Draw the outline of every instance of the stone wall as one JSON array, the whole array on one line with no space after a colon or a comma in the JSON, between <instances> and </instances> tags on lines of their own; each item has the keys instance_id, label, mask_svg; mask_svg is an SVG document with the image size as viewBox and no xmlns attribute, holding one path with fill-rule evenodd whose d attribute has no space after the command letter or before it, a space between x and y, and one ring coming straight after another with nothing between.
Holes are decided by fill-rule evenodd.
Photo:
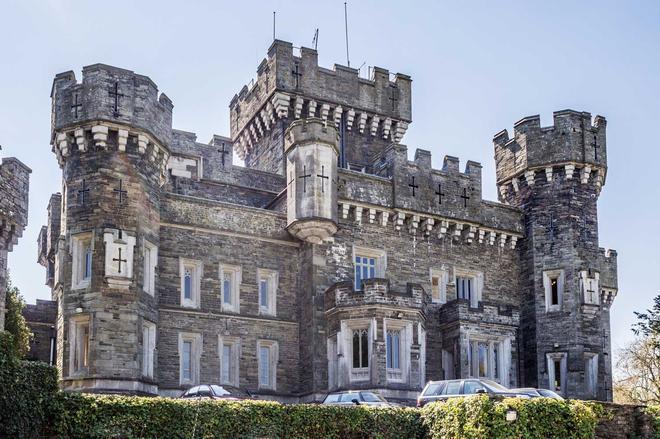
<instances>
[{"instance_id":1,"label":"stone wall","mask_svg":"<svg viewBox=\"0 0 660 439\"><path fill-rule=\"evenodd\" d=\"M23 311L23 315L29 328L33 335L28 353L25 359L45 362L50 364L51 360L55 360L55 347L56 331L57 305L56 301L43 300L37 299L36 304L27 304ZM53 344L51 353L51 340Z\"/></svg>"}]
</instances>

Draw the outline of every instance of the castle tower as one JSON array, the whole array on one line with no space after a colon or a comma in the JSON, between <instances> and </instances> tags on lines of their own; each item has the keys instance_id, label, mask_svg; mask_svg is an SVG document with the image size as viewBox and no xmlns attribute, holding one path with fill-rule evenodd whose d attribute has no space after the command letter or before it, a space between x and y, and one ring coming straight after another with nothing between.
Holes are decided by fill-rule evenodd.
<instances>
[{"instance_id":1,"label":"castle tower","mask_svg":"<svg viewBox=\"0 0 660 439\"><path fill-rule=\"evenodd\" d=\"M337 231L337 164L339 152L337 131L334 126L325 124L319 118L310 118L293 122L287 130L285 136L286 169L288 185L287 196L287 229L294 236L304 241L319 244Z\"/></svg>"},{"instance_id":2,"label":"castle tower","mask_svg":"<svg viewBox=\"0 0 660 439\"><path fill-rule=\"evenodd\" d=\"M28 214L28 194L30 169L14 157L0 160L0 331L4 330L5 314L5 299L7 280L7 260L8 254L21 236L27 224Z\"/></svg>"},{"instance_id":3,"label":"castle tower","mask_svg":"<svg viewBox=\"0 0 660 439\"><path fill-rule=\"evenodd\" d=\"M154 371L155 330L158 320L154 280L159 238L160 206L160 188L164 183L171 136L172 103L164 94L158 95L158 88L149 78L130 71L100 64L84 67L82 82L78 83L73 72L60 73L55 78L52 90L52 146L63 172L60 227L54 265L53 296L59 301L57 361L64 389L73 390L157 393Z\"/></svg>"},{"instance_id":4,"label":"castle tower","mask_svg":"<svg viewBox=\"0 0 660 439\"><path fill-rule=\"evenodd\" d=\"M521 244L522 332L523 338L522 385L554 389L567 397L612 400L609 307L617 291L616 253L598 247L597 199L605 181L607 169L606 120L597 115L593 124L589 113L567 110L554 113L554 126L541 128L539 116L526 117L515 124L513 138L504 130L494 136L495 157L500 201L520 208L524 211L525 238Z\"/></svg>"}]
</instances>

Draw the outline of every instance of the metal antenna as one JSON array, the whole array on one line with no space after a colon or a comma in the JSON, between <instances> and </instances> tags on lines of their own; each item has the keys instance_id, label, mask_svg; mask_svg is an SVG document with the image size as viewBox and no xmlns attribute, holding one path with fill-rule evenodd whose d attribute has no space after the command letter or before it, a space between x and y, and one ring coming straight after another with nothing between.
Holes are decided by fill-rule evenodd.
<instances>
[{"instance_id":1,"label":"metal antenna","mask_svg":"<svg viewBox=\"0 0 660 439\"><path fill-rule=\"evenodd\" d=\"M277 12L273 11L273 40L275 40L276 30L276 13Z\"/></svg>"},{"instance_id":2,"label":"metal antenna","mask_svg":"<svg viewBox=\"0 0 660 439\"><path fill-rule=\"evenodd\" d=\"M312 43L314 46L314 50L317 50L318 40L319 30L317 27L313 38Z\"/></svg>"},{"instance_id":3,"label":"metal antenna","mask_svg":"<svg viewBox=\"0 0 660 439\"><path fill-rule=\"evenodd\" d=\"M348 32L347 17L347 2L344 2L345 10L345 32L346 46L347 62L347 66L350 67L349 48Z\"/></svg>"}]
</instances>

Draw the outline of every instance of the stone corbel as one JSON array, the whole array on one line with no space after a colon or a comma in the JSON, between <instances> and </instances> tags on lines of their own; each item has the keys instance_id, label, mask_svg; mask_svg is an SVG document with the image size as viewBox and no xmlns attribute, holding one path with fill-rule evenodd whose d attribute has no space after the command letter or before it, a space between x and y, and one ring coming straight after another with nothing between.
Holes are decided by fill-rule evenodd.
<instances>
[{"instance_id":1,"label":"stone corbel","mask_svg":"<svg viewBox=\"0 0 660 439\"><path fill-rule=\"evenodd\" d=\"M483 243L484 241L486 231L482 229L480 229L478 233L478 239L479 243Z\"/></svg>"},{"instance_id":2,"label":"stone corbel","mask_svg":"<svg viewBox=\"0 0 660 439\"><path fill-rule=\"evenodd\" d=\"M269 131L270 129L270 121L267 113L263 108L260 113L260 117L263 124L266 130Z\"/></svg>"},{"instance_id":3,"label":"stone corbel","mask_svg":"<svg viewBox=\"0 0 660 439\"><path fill-rule=\"evenodd\" d=\"M347 122L346 127L348 131L351 131L353 123L355 116L355 110L351 108L352 109L349 109L347 113L347 117L346 122Z\"/></svg>"},{"instance_id":4,"label":"stone corbel","mask_svg":"<svg viewBox=\"0 0 660 439\"><path fill-rule=\"evenodd\" d=\"M62 132L63 133L58 133L56 137L56 142L61 154L63 157L67 157L69 154L69 149L67 137L67 134Z\"/></svg>"},{"instance_id":5,"label":"stone corbel","mask_svg":"<svg viewBox=\"0 0 660 439\"><path fill-rule=\"evenodd\" d=\"M438 232L438 236L439 238L443 238L447 233L447 232L449 225L448 221L444 220L441 220L440 223L439 231Z\"/></svg>"},{"instance_id":6,"label":"stone corbel","mask_svg":"<svg viewBox=\"0 0 660 439\"><path fill-rule=\"evenodd\" d=\"M467 242L470 243L472 243L475 237L475 235L477 231L477 227L475 226L469 226L467 238Z\"/></svg>"},{"instance_id":7,"label":"stone corbel","mask_svg":"<svg viewBox=\"0 0 660 439\"><path fill-rule=\"evenodd\" d=\"M329 104L325 103L321 105L320 116L321 119L326 120L327 120L329 112L330 107Z\"/></svg>"},{"instance_id":8,"label":"stone corbel","mask_svg":"<svg viewBox=\"0 0 660 439\"><path fill-rule=\"evenodd\" d=\"M373 224L375 222L376 216L376 209L372 208L370 208L368 213L369 217L369 223Z\"/></svg>"},{"instance_id":9,"label":"stone corbel","mask_svg":"<svg viewBox=\"0 0 660 439\"><path fill-rule=\"evenodd\" d=\"M420 218L418 215L412 215L409 222L409 232L415 234L419 226Z\"/></svg>"},{"instance_id":10,"label":"stone corbel","mask_svg":"<svg viewBox=\"0 0 660 439\"><path fill-rule=\"evenodd\" d=\"M314 117L316 116L316 112L317 102L314 100L310 100L308 103L308 117Z\"/></svg>"},{"instance_id":11,"label":"stone corbel","mask_svg":"<svg viewBox=\"0 0 660 439\"><path fill-rule=\"evenodd\" d=\"M381 213L381 225L384 227L386 227L388 223L389 217L389 212L384 211L382 212Z\"/></svg>"},{"instance_id":12,"label":"stone corbel","mask_svg":"<svg viewBox=\"0 0 660 439\"><path fill-rule=\"evenodd\" d=\"M390 135L390 131L392 123L392 119L391 118L387 118L384 120L383 127L383 135L382 133L383 139L388 139L386 138Z\"/></svg>"},{"instance_id":13,"label":"stone corbel","mask_svg":"<svg viewBox=\"0 0 660 439\"><path fill-rule=\"evenodd\" d=\"M362 223L362 219L363 207L361 206L356 206L355 209L355 220L357 224L361 224Z\"/></svg>"},{"instance_id":14,"label":"stone corbel","mask_svg":"<svg viewBox=\"0 0 660 439\"><path fill-rule=\"evenodd\" d=\"M94 125L91 130L93 135L94 144L98 147L107 148L108 131L108 127L101 125Z\"/></svg>"},{"instance_id":15,"label":"stone corbel","mask_svg":"<svg viewBox=\"0 0 660 439\"><path fill-rule=\"evenodd\" d=\"M340 124L343 111L342 107L339 105L336 107L335 107L333 115L333 119L336 127L339 127L339 123Z\"/></svg>"},{"instance_id":16,"label":"stone corbel","mask_svg":"<svg viewBox=\"0 0 660 439\"><path fill-rule=\"evenodd\" d=\"M588 166L588 165L581 169L581 182L582 184L586 184L588 183L591 172L591 166Z\"/></svg>"},{"instance_id":17,"label":"stone corbel","mask_svg":"<svg viewBox=\"0 0 660 439\"><path fill-rule=\"evenodd\" d=\"M552 167L549 167L545 168L546 181L549 182L551 182L553 178L553 169Z\"/></svg>"},{"instance_id":18,"label":"stone corbel","mask_svg":"<svg viewBox=\"0 0 660 439\"><path fill-rule=\"evenodd\" d=\"M290 102L290 96L286 94L277 92L279 93L275 93L271 101L275 109L276 114L278 118L288 117L289 104Z\"/></svg>"},{"instance_id":19,"label":"stone corbel","mask_svg":"<svg viewBox=\"0 0 660 439\"><path fill-rule=\"evenodd\" d=\"M300 119L302 111L304 101L302 96L297 96L295 100L294 107L294 116L295 120Z\"/></svg>"},{"instance_id":20,"label":"stone corbel","mask_svg":"<svg viewBox=\"0 0 660 439\"><path fill-rule=\"evenodd\" d=\"M573 178L574 171L575 169L575 165L571 164L567 164L566 163L565 168L566 179L570 179L569 180Z\"/></svg>"},{"instance_id":21,"label":"stone corbel","mask_svg":"<svg viewBox=\"0 0 660 439\"><path fill-rule=\"evenodd\" d=\"M83 129L80 128L75 130L74 134L77 146L79 151L81 152L85 152L87 148L86 143L85 135Z\"/></svg>"},{"instance_id":22,"label":"stone corbel","mask_svg":"<svg viewBox=\"0 0 660 439\"><path fill-rule=\"evenodd\" d=\"M129 134L127 130L120 130L122 129L118 130L118 150L121 152L125 152L128 140L128 138Z\"/></svg>"},{"instance_id":23,"label":"stone corbel","mask_svg":"<svg viewBox=\"0 0 660 439\"><path fill-rule=\"evenodd\" d=\"M343 203L342 206L342 217L343 219L347 219L349 214L350 209L350 205L346 203Z\"/></svg>"},{"instance_id":24,"label":"stone corbel","mask_svg":"<svg viewBox=\"0 0 660 439\"><path fill-rule=\"evenodd\" d=\"M461 223L457 223L454 225L454 229L452 234L456 237L460 237L462 233L464 226L465 225Z\"/></svg>"},{"instance_id":25,"label":"stone corbel","mask_svg":"<svg viewBox=\"0 0 660 439\"><path fill-rule=\"evenodd\" d=\"M516 247L517 242L518 238L517 236L511 236L510 245L511 245L511 249L515 249Z\"/></svg>"},{"instance_id":26,"label":"stone corbel","mask_svg":"<svg viewBox=\"0 0 660 439\"><path fill-rule=\"evenodd\" d=\"M496 238L496 232L494 231L490 231L489 234L489 245L493 246L495 242Z\"/></svg>"},{"instance_id":27,"label":"stone corbel","mask_svg":"<svg viewBox=\"0 0 660 439\"><path fill-rule=\"evenodd\" d=\"M405 220L405 213L401 212L398 212L396 217L395 224L395 228L397 231L401 230L402 227Z\"/></svg>"},{"instance_id":28,"label":"stone corbel","mask_svg":"<svg viewBox=\"0 0 660 439\"><path fill-rule=\"evenodd\" d=\"M406 132L408 127L408 123L401 121L397 121L396 124L395 128L393 141L398 144L402 139Z\"/></svg>"},{"instance_id":29,"label":"stone corbel","mask_svg":"<svg viewBox=\"0 0 660 439\"><path fill-rule=\"evenodd\" d=\"M511 182L512 182L512 185L515 193L516 191L516 194L519 190L518 179L517 177L514 177Z\"/></svg>"},{"instance_id":30,"label":"stone corbel","mask_svg":"<svg viewBox=\"0 0 660 439\"><path fill-rule=\"evenodd\" d=\"M263 137L264 131L260 121L260 119L257 115L254 119L254 121L253 125L255 125L259 133L259 138Z\"/></svg>"},{"instance_id":31,"label":"stone corbel","mask_svg":"<svg viewBox=\"0 0 660 439\"><path fill-rule=\"evenodd\" d=\"M422 228L424 231L425 236L430 236L431 233L435 222L433 218L425 218L422 223Z\"/></svg>"},{"instance_id":32,"label":"stone corbel","mask_svg":"<svg viewBox=\"0 0 660 439\"><path fill-rule=\"evenodd\" d=\"M140 134L139 133L137 137L138 139L138 152L143 155L146 151L148 144L148 138L144 135Z\"/></svg>"},{"instance_id":33,"label":"stone corbel","mask_svg":"<svg viewBox=\"0 0 660 439\"><path fill-rule=\"evenodd\" d=\"M504 248L507 238L507 234L503 233L501 233L499 239L500 243L500 247L503 248Z\"/></svg>"},{"instance_id":34,"label":"stone corbel","mask_svg":"<svg viewBox=\"0 0 660 439\"><path fill-rule=\"evenodd\" d=\"M370 132L371 136L375 136L377 132L378 127L380 120L379 116L375 115L372 118L370 128Z\"/></svg>"},{"instance_id":35,"label":"stone corbel","mask_svg":"<svg viewBox=\"0 0 660 439\"><path fill-rule=\"evenodd\" d=\"M269 125L273 125L275 123L276 115L276 111L274 105L269 101L266 105L267 113L269 117L270 121Z\"/></svg>"},{"instance_id":36,"label":"stone corbel","mask_svg":"<svg viewBox=\"0 0 660 439\"><path fill-rule=\"evenodd\" d=\"M526 171L524 175L527 182L528 186L534 186L535 182L535 171L533 170L529 170L531 171Z\"/></svg>"},{"instance_id":37,"label":"stone corbel","mask_svg":"<svg viewBox=\"0 0 660 439\"><path fill-rule=\"evenodd\" d=\"M363 112L360 115L360 117L358 123L358 129L360 134L363 134L366 126L367 116L367 114Z\"/></svg>"}]
</instances>

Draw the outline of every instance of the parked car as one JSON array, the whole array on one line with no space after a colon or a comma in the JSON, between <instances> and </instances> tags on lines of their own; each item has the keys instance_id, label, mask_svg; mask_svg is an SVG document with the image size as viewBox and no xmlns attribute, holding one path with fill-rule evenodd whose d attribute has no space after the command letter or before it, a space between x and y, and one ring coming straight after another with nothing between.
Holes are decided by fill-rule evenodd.
<instances>
[{"instance_id":1,"label":"parked car","mask_svg":"<svg viewBox=\"0 0 660 439\"><path fill-rule=\"evenodd\" d=\"M232 386L209 384L210 385L205 384L203 385L197 385L190 388L182 394L181 398L198 400L203 399L241 400L250 398L250 394Z\"/></svg>"},{"instance_id":2,"label":"parked car","mask_svg":"<svg viewBox=\"0 0 660 439\"><path fill-rule=\"evenodd\" d=\"M346 406L359 405L364 405L374 407L393 407L399 405L388 402L384 397L374 392L368 391L343 391L341 392L331 393L327 395L322 404Z\"/></svg>"},{"instance_id":3,"label":"parked car","mask_svg":"<svg viewBox=\"0 0 660 439\"><path fill-rule=\"evenodd\" d=\"M455 397L459 397L477 394L486 394L491 397L498 398L511 397L530 398L529 395L511 390L492 380L480 379L455 379L457 380L429 381L417 399L417 406L421 407L430 402L444 400Z\"/></svg>"},{"instance_id":4,"label":"parked car","mask_svg":"<svg viewBox=\"0 0 660 439\"><path fill-rule=\"evenodd\" d=\"M533 398L542 397L546 397L560 400L564 400L564 398L553 391L547 389L527 388L519 388L517 389L512 389L512 391L525 394Z\"/></svg>"}]
</instances>

